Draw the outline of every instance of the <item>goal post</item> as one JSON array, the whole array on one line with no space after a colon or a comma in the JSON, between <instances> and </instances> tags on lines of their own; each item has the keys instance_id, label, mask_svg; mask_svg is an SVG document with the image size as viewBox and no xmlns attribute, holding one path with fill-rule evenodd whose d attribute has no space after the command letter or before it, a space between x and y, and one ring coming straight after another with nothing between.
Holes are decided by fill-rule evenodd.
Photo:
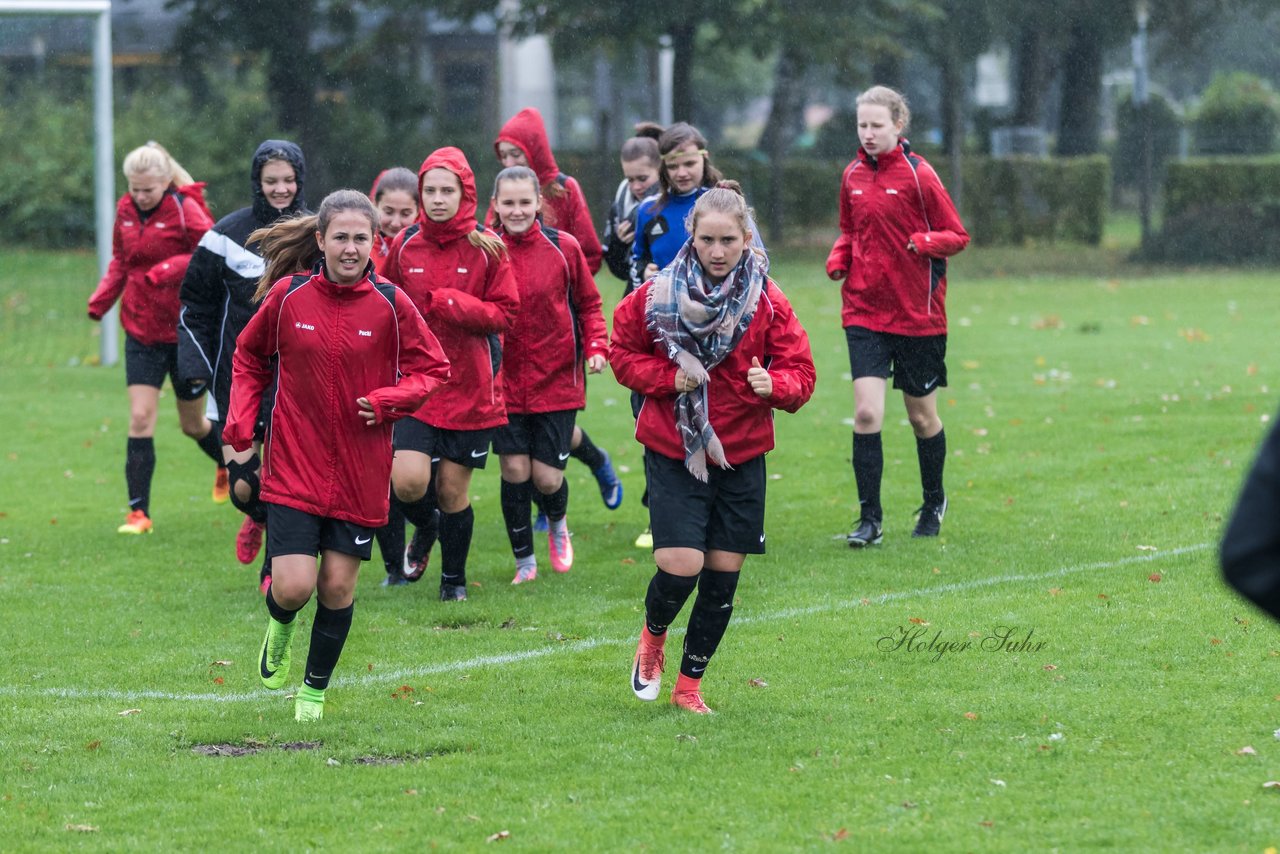
<instances>
[{"instance_id":1,"label":"goal post","mask_svg":"<svg viewBox=\"0 0 1280 854\"><path fill-rule=\"evenodd\" d=\"M112 258L112 234L115 204L114 189L114 131L113 126L111 0L0 0L0 16L8 14L63 15L92 16L95 22L92 54L94 111L95 238L100 275L104 274ZM114 365L118 358L118 310L118 304L103 318L99 357L103 365Z\"/></svg>"}]
</instances>

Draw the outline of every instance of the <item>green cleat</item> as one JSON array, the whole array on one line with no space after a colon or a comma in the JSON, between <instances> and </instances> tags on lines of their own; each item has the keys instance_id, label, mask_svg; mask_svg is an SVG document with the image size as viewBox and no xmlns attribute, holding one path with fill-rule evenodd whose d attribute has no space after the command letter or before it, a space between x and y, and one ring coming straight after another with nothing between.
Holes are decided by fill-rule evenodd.
<instances>
[{"instance_id":1,"label":"green cleat","mask_svg":"<svg viewBox=\"0 0 1280 854\"><path fill-rule=\"evenodd\" d=\"M305 685L300 688L295 700L295 721L300 722L315 722L323 718L325 692Z\"/></svg>"},{"instance_id":2,"label":"green cleat","mask_svg":"<svg viewBox=\"0 0 1280 854\"><path fill-rule=\"evenodd\" d=\"M288 679L291 660L291 641L296 625L296 620L287 624L281 623L273 618L269 618L269 624L260 655L260 677L264 686L273 690L281 688Z\"/></svg>"}]
</instances>

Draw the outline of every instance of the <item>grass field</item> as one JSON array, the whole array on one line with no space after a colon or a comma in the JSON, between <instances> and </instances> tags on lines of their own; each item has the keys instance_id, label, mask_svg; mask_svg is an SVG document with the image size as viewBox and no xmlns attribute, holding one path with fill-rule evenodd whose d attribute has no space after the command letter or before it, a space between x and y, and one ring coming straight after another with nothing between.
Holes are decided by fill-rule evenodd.
<instances>
[{"instance_id":1,"label":"grass field","mask_svg":"<svg viewBox=\"0 0 1280 854\"><path fill-rule=\"evenodd\" d=\"M851 399L836 288L824 280L817 255L782 255L774 270L810 333L820 381L813 401L798 414L778 416L778 449L770 456L769 555L748 560L729 632L703 683L712 718L634 700L626 683L652 558L631 546L643 522L639 460L625 394L608 376L593 380L584 425L627 471L624 506L607 512L582 466L569 468L577 564L570 574L515 588L492 467L476 480L477 526L468 603L435 602L435 583L384 590L378 560L367 565L350 638L320 725L294 724L290 700L260 688L253 664L266 618L253 569L236 564L232 543L240 515L210 502L211 466L179 431L169 392L162 401L151 537L121 538L126 407L122 367L92 366L99 342L82 308L95 279L92 256L0 253L0 655L0 849L471 849L494 843L521 850L786 850L840 845L859 851L1191 850L1260 852L1280 843L1280 792L1262 788L1280 777L1280 632L1220 584L1214 551L1222 524L1280 391L1280 288L1268 273L1133 271L1095 251L968 252L952 266L950 385L940 396L949 442L949 512L939 541L909 538L919 487L913 439L895 399L886 425L885 544L861 553L843 546L855 503L849 460ZM202 755L205 745L237 745L245 756ZM306 610L294 658L306 648L311 609ZM610 304L619 288L600 277Z\"/></svg>"}]
</instances>

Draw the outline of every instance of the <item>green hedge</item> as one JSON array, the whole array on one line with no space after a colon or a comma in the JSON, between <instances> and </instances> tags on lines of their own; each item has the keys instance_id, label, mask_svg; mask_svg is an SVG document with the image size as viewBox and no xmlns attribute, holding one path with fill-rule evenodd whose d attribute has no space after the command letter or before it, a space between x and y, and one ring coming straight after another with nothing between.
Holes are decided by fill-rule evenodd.
<instances>
[{"instance_id":1,"label":"green hedge","mask_svg":"<svg viewBox=\"0 0 1280 854\"><path fill-rule=\"evenodd\" d=\"M1260 158L1207 158L1169 164L1164 188L1165 208L1163 227L1150 244L1149 254L1156 259L1185 263L1232 263L1244 261L1280 261L1280 157Z\"/></svg>"}]
</instances>

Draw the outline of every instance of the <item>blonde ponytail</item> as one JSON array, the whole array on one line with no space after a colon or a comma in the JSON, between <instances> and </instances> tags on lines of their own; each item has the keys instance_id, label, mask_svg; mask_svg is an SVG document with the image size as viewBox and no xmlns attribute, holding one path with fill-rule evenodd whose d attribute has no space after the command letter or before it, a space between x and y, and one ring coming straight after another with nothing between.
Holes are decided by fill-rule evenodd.
<instances>
[{"instance_id":1,"label":"blonde ponytail","mask_svg":"<svg viewBox=\"0 0 1280 854\"><path fill-rule=\"evenodd\" d=\"M487 229L476 229L469 232L467 236L469 242L475 247L480 249L494 259L502 259L507 253L507 247L499 237Z\"/></svg>"},{"instance_id":2,"label":"blonde ponytail","mask_svg":"<svg viewBox=\"0 0 1280 854\"><path fill-rule=\"evenodd\" d=\"M182 186L194 183L194 179L169 153L161 144L150 140L147 144L129 152L123 160L123 172L126 179L133 176L152 175L167 180L171 186Z\"/></svg>"}]
</instances>

